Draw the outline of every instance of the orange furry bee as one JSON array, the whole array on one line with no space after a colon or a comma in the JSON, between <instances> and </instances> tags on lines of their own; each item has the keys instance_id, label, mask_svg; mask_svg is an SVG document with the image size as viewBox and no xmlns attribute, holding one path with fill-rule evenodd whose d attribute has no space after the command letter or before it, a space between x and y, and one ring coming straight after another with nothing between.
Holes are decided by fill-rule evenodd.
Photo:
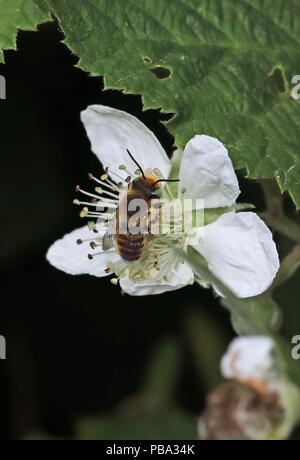
<instances>
[{"instance_id":1,"label":"orange furry bee","mask_svg":"<svg viewBox=\"0 0 300 460\"><path fill-rule=\"evenodd\" d=\"M139 260L146 245L146 239L145 234L139 231L138 227L142 219L147 220L151 217L151 201L156 200L160 198L160 182L175 182L179 180L158 179L153 176L144 174L143 170L127 149L128 154L140 170L142 175L131 181L128 187L128 190L121 199L119 206L116 211L103 238L102 247L105 252L115 245L117 251L122 258L127 261ZM147 206L147 210L141 218L136 222L136 226L130 232L127 224L129 219L135 214L136 210L132 211L128 210L130 202L137 199L145 202ZM120 232L120 227L125 222L126 226L126 232Z\"/></svg>"}]
</instances>

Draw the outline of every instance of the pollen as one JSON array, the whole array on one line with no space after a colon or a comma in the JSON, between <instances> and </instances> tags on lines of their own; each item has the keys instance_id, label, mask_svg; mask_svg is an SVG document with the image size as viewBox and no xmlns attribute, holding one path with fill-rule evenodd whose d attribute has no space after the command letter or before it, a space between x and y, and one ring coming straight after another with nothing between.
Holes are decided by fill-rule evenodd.
<instances>
[{"instance_id":1,"label":"pollen","mask_svg":"<svg viewBox=\"0 0 300 460\"><path fill-rule=\"evenodd\" d=\"M119 278L113 278L109 281L114 285L118 285L119 281Z\"/></svg>"},{"instance_id":2,"label":"pollen","mask_svg":"<svg viewBox=\"0 0 300 460\"><path fill-rule=\"evenodd\" d=\"M153 171L156 176L162 178L163 176L161 172L158 168L154 168L154 170Z\"/></svg>"},{"instance_id":3,"label":"pollen","mask_svg":"<svg viewBox=\"0 0 300 460\"><path fill-rule=\"evenodd\" d=\"M89 211L87 207L84 207L80 213L80 217L82 218L86 216L87 215Z\"/></svg>"}]
</instances>

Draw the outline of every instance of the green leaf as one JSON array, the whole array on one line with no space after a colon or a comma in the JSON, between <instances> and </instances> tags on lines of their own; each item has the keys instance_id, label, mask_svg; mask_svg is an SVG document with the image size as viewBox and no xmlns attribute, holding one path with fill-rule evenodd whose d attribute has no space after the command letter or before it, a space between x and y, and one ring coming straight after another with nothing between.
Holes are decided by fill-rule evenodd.
<instances>
[{"instance_id":1,"label":"green leaf","mask_svg":"<svg viewBox=\"0 0 300 460\"><path fill-rule=\"evenodd\" d=\"M300 187L298 166L300 158L300 100L294 100L290 95L292 76L299 72L300 48L300 0L225 0L221 1L201 0L131 0L126 2L121 0L47 0L67 36L66 43L80 58L80 66L95 75L104 75L107 88L120 88L129 93L141 93L146 108L160 107L167 112L172 112L177 115L168 123L168 128L176 137L176 145L184 145L194 134L203 133L219 138L229 149L236 169L246 166L251 178L276 177L282 190L289 190L296 203L300 208Z\"/></svg>"},{"instance_id":2,"label":"green leaf","mask_svg":"<svg viewBox=\"0 0 300 460\"><path fill-rule=\"evenodd\" d=\"M50 19L49 10L41 8L41 4L39 5L33 0L12 0L8 1L4 0L0 0L0 9L1 13L0 18L0 50L4 49L15 48L16 44L16 36L18 29L27 30L35 29L37 24L48 21ZM0 54L0 62L4 61L2 51Z\"/></svg>"},{"instance_id":3,"label":"green leaf","mask_svg":"<svg viewBox=\"0 0 300 460\"><path fill-rule=\"evenodd\" d=\"M159 342L150 357L148 367L145 374L142 392L146 407L153 409L165 407L167 405L172 401L178 381L178 377L180 369L181 353L178 345L174 339L169 338Z\"/></svg>"}]
</instances>

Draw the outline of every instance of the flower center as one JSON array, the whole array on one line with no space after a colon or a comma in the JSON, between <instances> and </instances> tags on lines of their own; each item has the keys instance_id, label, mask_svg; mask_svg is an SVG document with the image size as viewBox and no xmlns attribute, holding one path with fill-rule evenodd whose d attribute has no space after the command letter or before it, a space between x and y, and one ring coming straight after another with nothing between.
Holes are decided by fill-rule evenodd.
<instances>
[{"instance_id":1,"label":"flower center","mask_svg":"<svg viewBox=\"0 0 300 460\"><path fill-rule=\"evenodd\" d=\"M115 273L117 277L112 279L113 284L117 284L119 277L126 276L136 281L152 280L158 283L168 280L168 275L173 269L178 260L172 247L184 248L185 242L184 226L182 213L181 200L175 198L167 182L164 187L164 197L161 201L162 207L159 212L159 224L154 233L145 234L145 246L139 259L132 262L127 261L121 258L115 263L111 262L107 263L106 273ZM86 192L77 186L75 190L91 198L90 202L74 200L74 204L84 206L80 213L81 218L97 219L97 222L89 220L88 225L91 231L102 234L88 240L93 251L99 246L101 251L86 255L91 259L103 253L102 244L104 233L108 230L110 223L120 204L120 200L127 191L132 180L142 174L139 169L133 173L126 167L120 164L119 169L129 174L125 180L117 173L110 171L111 175L121 180L116 184L108 178L108 167L100 179L89 173L89 180L96 182L95 193ZM161 179L160 170L156 169L144 171L146 175L153 175ZM83 240L77 240L78 244L82 244ZM115 252L115 248L110 252Z\"/></svg>"}]
</instances>

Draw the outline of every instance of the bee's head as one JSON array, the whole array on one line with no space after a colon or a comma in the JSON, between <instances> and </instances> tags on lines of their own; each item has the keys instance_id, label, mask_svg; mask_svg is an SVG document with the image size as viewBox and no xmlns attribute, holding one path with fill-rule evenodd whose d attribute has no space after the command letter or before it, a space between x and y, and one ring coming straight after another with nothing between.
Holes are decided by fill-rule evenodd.
<instances>
[{"instance_id":1,"label":"bee's head","mask_svg":"<svg viewBox=\"0 0 300 460\"><path fill-rule=\"evenodd\" d=\"M159 182L158 181L157 177L156 177L148 175L146 176L142 176L138 177L132 181L131 185L131 189L135 191L138 191L143 194L146 198L150 200L151 199L160 198L162 193L161 187L161 183Z\"/></svg>"},{"instance_id":2,"label":"bee's head","mask_svg":"<svg viewBox=\"0 0 300 460\"><path fill-rule=\"evenodd\" d=\"M127 151L130 157L138 167L142 175L142 176L138 177L131 182L130 187L133 190L138 191L144 195L148 200L158 198L160 198L162 194L161 187L161 182L176 182L180 180L176 180L164 179L157 179L157 177L150 175L145 175L143 170L139 164L134 158L127 148Z\"/></svg>"}]
</instances>

